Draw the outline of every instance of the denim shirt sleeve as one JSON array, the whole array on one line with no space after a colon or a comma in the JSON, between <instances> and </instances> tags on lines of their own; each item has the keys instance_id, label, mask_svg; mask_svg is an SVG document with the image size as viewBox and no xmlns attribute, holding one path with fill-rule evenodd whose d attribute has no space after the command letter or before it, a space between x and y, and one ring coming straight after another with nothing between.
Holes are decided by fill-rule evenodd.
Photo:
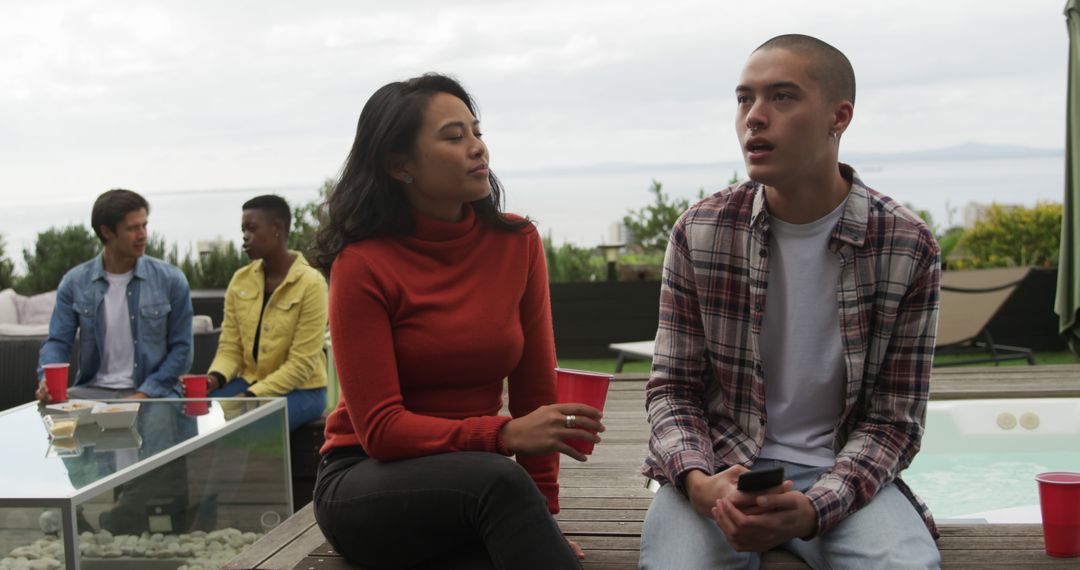
<instances>
[{"instance_id":1,"label":"denim shirt sleeve","mask_svg":"<svg viewBox=\"0 0 1080 570\"><path fill-rule=\"evenodd\" d=\"M166 332L167 354L164 360L157 369L149 373L137 390L153 398L166 398L178 395L178 377L188 372L193 360L193 348L192 325L193 310L188 283L182 273L173 267L161 278L161 286L167 288L170 306Z\"/></svg>"},{"instance_id":2,"label":"denim shirt sleeve","mask_svg":"<svg viewBox=\"0 0 1080 570\"><path fill-rule=\"evenodd\" d=\"M68 362L75 339L78 323L73 306L76 285L72 273L68 273L62 280L57 292L56 301L51 317L47 339L41 345L37 370L38 380L42 378L44 364Z\"/></svg>"}]
</instances>

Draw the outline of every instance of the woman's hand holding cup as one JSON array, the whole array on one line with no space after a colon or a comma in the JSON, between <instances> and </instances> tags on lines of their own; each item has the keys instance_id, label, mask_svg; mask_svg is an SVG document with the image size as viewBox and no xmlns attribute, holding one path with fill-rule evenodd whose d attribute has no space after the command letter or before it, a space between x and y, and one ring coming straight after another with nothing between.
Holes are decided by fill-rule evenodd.
<instances>
[{"instance_id":1,"label":"woman's hand holding cup","mask_svg":"<svg viewBox=\"0 0 1080 570\"><path fill-rule=\"evenodd\" d=\"M570 439L580 439L597 443L601 441L599 435L590 432L602 432L606 429L600 421L602 414L595 408L584 404L564 403L541 406L529 414L512 420L504 424L500 432L504 446L512 453L526 455L549 453L555 451L562 453L582 462L586 460L586 455L570 446L563 440Z\"/></svg>"}]
</instances>

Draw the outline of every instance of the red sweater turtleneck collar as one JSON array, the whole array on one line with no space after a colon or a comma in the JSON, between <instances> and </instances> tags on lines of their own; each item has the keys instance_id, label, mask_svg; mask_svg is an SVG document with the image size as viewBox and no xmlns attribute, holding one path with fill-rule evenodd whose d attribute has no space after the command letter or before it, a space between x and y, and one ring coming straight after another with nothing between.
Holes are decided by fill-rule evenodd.
<instances>
[{"instance_id":1,"label":"red sweater turtleneck collar","mask_svg":"<svg viewBox=\"0 0 1080 570\"><path fill-rule=\"evenodd\" d=\"M449 222L429 217L419 212L414 211L414 217L416 225L416 232L412 237L419 240L429 242L446 242L456 240L469 234L476 227L477 219L472 207L468 204L463 204L463 218L456 222Z\"/></svg>"}]
</instances>

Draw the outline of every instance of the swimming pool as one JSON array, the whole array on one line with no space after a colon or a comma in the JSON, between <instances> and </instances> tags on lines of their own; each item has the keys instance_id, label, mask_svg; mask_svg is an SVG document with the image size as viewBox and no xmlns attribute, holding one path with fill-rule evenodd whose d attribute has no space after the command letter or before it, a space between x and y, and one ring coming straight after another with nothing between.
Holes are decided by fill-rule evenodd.
<instances>
[{"instance_id":1,"label":"swimming pool","mask_svg":"<svg viewBox=\"0 0 1080 570\"><path fill-rule=\"evenodd\" d=\"M1080 398L1062 398L1058 399L1011 399L934 401L929 404L922 449L910 467L901 476L926 503L939 521L981 519L991 523L1037 523L1041 520L1035 474L1048 471L1080 471Z\"/></svg>"}]
</instances>

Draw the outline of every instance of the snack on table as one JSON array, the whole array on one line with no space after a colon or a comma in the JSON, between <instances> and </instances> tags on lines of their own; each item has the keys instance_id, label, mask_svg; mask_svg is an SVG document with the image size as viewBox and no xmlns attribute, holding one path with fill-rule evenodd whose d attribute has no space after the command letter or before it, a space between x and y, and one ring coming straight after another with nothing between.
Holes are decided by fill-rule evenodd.
<instances>
[{"instance_id":1,"label":"snack on table","mask_svg":"<svg viewBox=\"0 0 1080 570\"><path fill-rule=\"evenodd\" d=\"M79 447L79 441L75 438L59 438L52 440L51 444L54 449L64 452L71 452L76 451Z\"/></svg>"},{"instance_id":2,"label":"snack on table","mask_svg":"<svg viewBox=\"0 0 1080 570\"><path fill-rule=\"evenodd\" d=\"M122 403L98 403L91 410L90 417L95 421L104 429L129 428L134 425L140 405L138 402L126 402Z\"/></svg>"},{"instance_id":3,"label":"snack on table","mask_svg":"<svg viewBox=\"0 0 1080 570\"><path fill-rule=\"evenodd\" d=\"M55 417L50 415L46 415L43 420L47 428L49 433L52 438L70 438L74 433L77 426L77 419L64 417Z\"/></svg>"},{"instance_id":4,"label":"snack on table","mask_svg":"<svg viewBox=\"0 0 1080 570\"><path fill-rule=\"evenodd\" d=\"M73 399L63 403L49 404L45 406L46 412L59 417L69 417L75 419L80 423L84 423L92 421L90 415L92 408L98 403L93 401Z\"/></svg>"}]
</instances>

